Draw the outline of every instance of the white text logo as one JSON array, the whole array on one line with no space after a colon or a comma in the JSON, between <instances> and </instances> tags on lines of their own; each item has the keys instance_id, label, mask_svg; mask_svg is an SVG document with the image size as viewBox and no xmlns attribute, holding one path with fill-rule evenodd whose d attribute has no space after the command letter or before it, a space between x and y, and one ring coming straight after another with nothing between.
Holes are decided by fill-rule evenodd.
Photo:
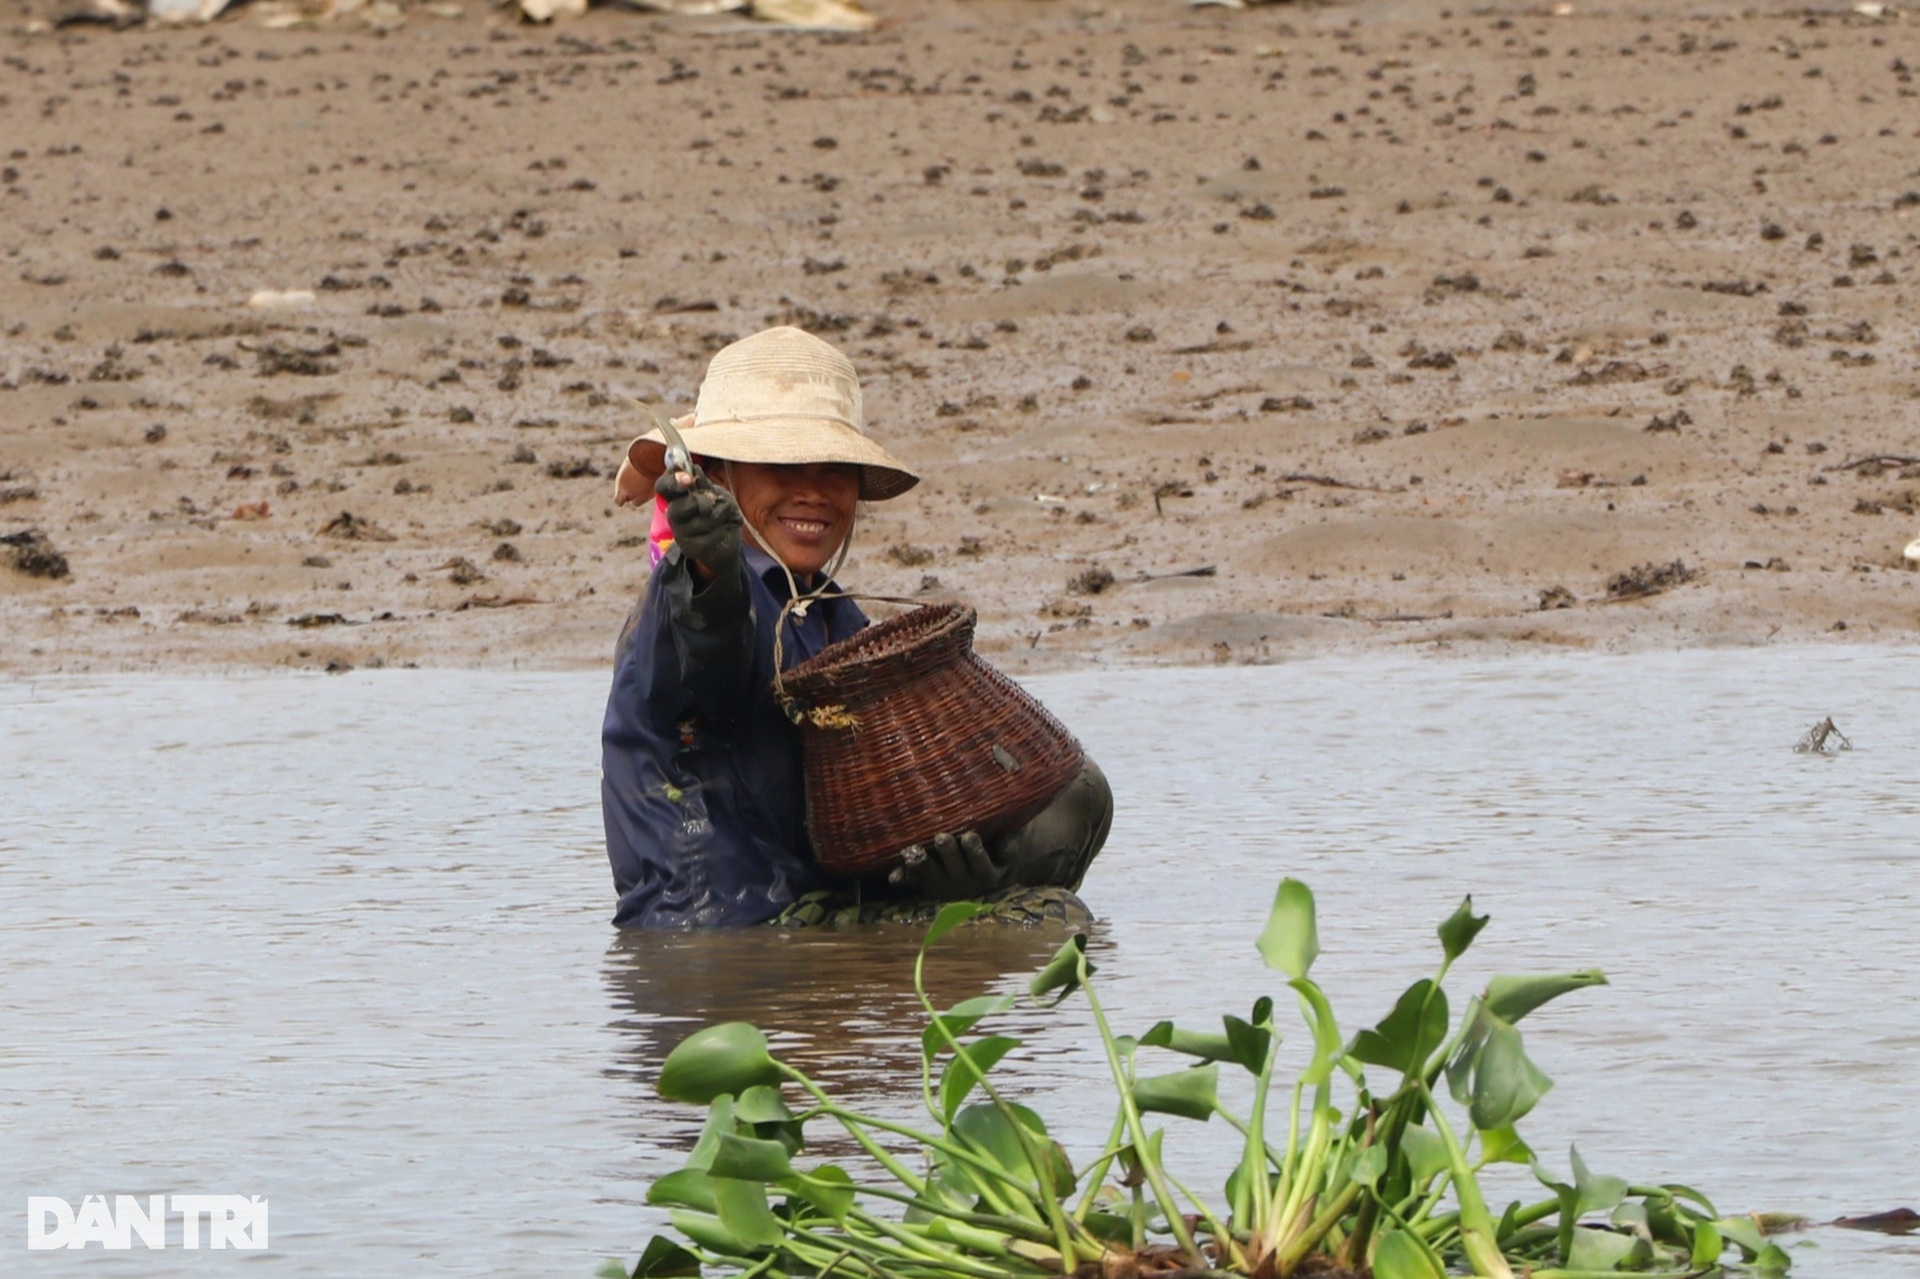
<instances>
[{"instance_id":1,"label":"white text logo","mask_svg":"<svg viewBox=\"0 0 1920 1279\"><path fill-rule=\"evenodd\" d=\"M144 1196L117 1195L110 1206L105 1196L87 1195L77 1210L63 1198L52 1196L28 1196L27 1246L30 1250L83 1249L96 1242L107 1249L132 1249L136 1238L148 1249L167 1248L168 1209L180 1218L180 1245L187 1248L266 1250L269 1238L269 1202L260 1196L179 1194Z\"/></svg>"}]
</instances>

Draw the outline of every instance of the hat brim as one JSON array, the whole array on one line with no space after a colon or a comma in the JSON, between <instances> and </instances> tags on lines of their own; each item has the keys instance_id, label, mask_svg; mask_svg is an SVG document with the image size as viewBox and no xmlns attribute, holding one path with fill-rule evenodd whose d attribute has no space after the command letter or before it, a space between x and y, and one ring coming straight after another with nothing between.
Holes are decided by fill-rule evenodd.
<instances>
[{"instance_id":1,"label":"hat brim","mask_svg":"<svg viewBox=\"0 0 1920 1279\"><path fill-rule=\"evenodd\" d=\"M849 464L861 468L861 499L878 502L901 495L919 482L919 476L866 436L838 422L809 418L683 425L675 421L689 450L697 455L736 462L776 465ZM650 486L664 471L665 442L657 429L637 437L627 449L627 463ZM625 491L629 484L620 485L623 498L632 500ZM628 478L622 467L622 481Z\"/></svg>"}]
</instances>

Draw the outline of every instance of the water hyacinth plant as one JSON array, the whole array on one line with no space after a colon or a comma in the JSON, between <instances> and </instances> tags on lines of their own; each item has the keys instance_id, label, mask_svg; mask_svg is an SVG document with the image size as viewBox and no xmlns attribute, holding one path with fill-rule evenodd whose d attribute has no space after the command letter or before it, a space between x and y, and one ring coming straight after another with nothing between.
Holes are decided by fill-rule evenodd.
<instances>
[{"instance_id":1,"label":"water hyacinth plant","mask_svg":"<svg viewBox=\"0 0 1920 1279\"><path fill-rule=\"evenodd\" d=\"M1310 1038L1311 1061L1291 1082L1274 1078L1281 1038L1270 996L1204 1032L1161 1022L1137 1037L1114 1034L1096 992L1083 936L1071 938L1029 985L1035 1000L1085 999L1103 1044L1118 1103L1106 1145L1077 1167L1035 1111L1005 1098L993 1074L1021 1044L982 1026L1015 998L985 995L939 1010L925 992L927 951L981 908L958 902L940 911L915 960L915 987L927 1012L919 1085L928 1120L920 1127L860 1113L836 1103L815 1080L774 1056L763 1033L744 1022L711 1026L684 1040L665 1060L656 1086L665 1098L708 1106L707 1122L684 1166L653 1183L647 1201L667 1208L679 1241L656 1236L630 1273L636 1279L700 1275L703 1265L743 1279L999 1279L1023 1275L1134 1279L1144 1273L1213 1271L1259 1279L1343 1270L1384 1279L1437 1279L1453 1271L1493 1279L1595 1279L1624 1272L1677 1279L1744 1263L1763 1273L1785 1271L1789 1260L1753 1217L1722 1216L1701 1193L1679 1184L1638 1184L1591 1172L1573 1150L1565 1178L1543 1166L1517 1129L1551 1084L1527 1056L1517 1023L1550 1000L1605 981L1599 971L1495 978L1454 1017L1442 982L1488 921L1467 900L1437 928L1442 958L1434 975L1412 983L1376 1025L1345 1038L1311 970L1319 951L1314 897L1301 882L1282 882L1257 949L1286 983ZM1194 1193L1161 1159L1164 1120L1207 1122L1217 1116L1239 1134L1241 1155L1217 1198ZM1482 1171L1501 1163L1529 1166L1546 1193L1495 1214L1481 1190ZM871 1158L870 1173L803 1159L807 1124L833 1124ZM1249 1114L1231 1114L1218 1095L1222 1067L1253 1077ZM1182 1055L1193 1064L1169 1073L1144 1073L1142 1048Z\"/></svg>"}]
</instances>

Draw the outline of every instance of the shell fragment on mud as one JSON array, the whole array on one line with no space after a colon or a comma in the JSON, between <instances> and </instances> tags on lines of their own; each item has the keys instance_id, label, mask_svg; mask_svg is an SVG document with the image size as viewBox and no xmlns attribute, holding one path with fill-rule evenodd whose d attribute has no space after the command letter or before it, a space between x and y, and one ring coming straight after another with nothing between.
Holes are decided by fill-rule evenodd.
<instances>
[{"instance_id":1,"label":"shell fragment on mud","mask_svg":"<svg viewBox=\"0 0 1920 1279\"><path fill-rule=\"evenodd\" d=\"M286 290L260 289L251 294L246 303L249 309L276 311L303 309L314 304L318 298L314 292L307 290Z\"/></svg>"}]
</instances>

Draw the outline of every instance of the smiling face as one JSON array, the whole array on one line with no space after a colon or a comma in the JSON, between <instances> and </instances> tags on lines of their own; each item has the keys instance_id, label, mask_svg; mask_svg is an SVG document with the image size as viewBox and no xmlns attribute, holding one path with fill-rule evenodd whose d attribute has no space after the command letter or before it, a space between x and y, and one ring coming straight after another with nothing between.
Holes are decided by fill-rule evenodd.
<instances>
[{"instance_id":1,"label":"smiling face","mask_svg":"<svg viewBox=\"0 0 1920 1279\"><path fill-rule=\"evenodd\" d=\"M860 470L856 465L837 463L784 465L736 462L716 467L716 481L725 483L730 472L730 487L746 521L771 551L797 575L818 574L833 558L851 531L860 491Z\"/></svg>"}]
</instances>

